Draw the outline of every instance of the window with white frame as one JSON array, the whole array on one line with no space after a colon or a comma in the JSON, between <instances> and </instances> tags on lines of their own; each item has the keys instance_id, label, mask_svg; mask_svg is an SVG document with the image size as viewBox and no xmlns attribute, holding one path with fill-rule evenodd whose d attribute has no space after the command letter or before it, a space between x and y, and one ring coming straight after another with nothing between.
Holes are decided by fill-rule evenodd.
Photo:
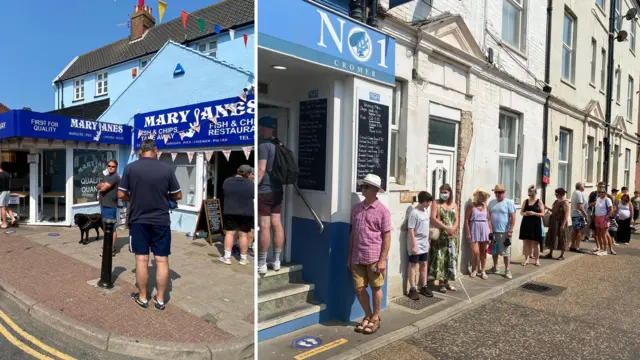
<instances>
[{"instance_id":1,"label":"window with white frame","mask_svg":"<svg viewBox=\"0 0 640 360\"><path fill-rule=\"evenodd\" d=\"M616 32L619 32L621 28L622 17L621 16L621 7L622 1L620 0L613 0L611 1L615 1L615 12L614 16L615 20L615 28Z\"/></svg>"},{"instance_id":2,"label":"window with white frame","mask_svg":"<svg viewBox=\"0 0 640 360\"><path fill-rule=\"evenodd\" d=\"M526 24L526 0L503 0L502 25L502 39L511 46L520 51L525 51L526 36L525 34Z\"/></svg>"},{"instance_id":3,"label":"window with white frame","mask_svg":"<svg viewBox=\"0 0 640 360\"><path fill-rule=\"evenodd\" d=\"M600 7L603 11L605 8L605 0L595 0L596 5Z\"/></svg>"},{"instance_id":4,"label":"window with white frame","mask_svg":"<svg viewBox=\"0 0 640 360\"><path fill-rule=\"evenodd\" d=\"M199 51L206 54L210 56L216 57L217 55L217 41L211 41L204 43L200 43L198 46L198 51Z\"/></svg>"},{"instance_id":5,"label":"window with white frame","mask_svg":"<svg viewBox=\"0 0 640 360\"><path fill-rule=\"evenodd\" d=\"M392 110L390 128L390 172L389 176L390 182L396 182L399 175L398 167L399 157L399 147L400 127L403 108L403 83L399 81L395 81L395 88L393 89Z\"/></svg>"},{"instance_id":6,"label":"window with white frame","mask_svg":"<svg viewBox=\"0 0 640 360\"><path fill-rule=\"evenodd\" d=\"M629 149L625 149L625 157L624 178L624 186L629 188L630 184L630 166L631 162L630 160L631 154L631 150Z\"/></svg>"},{"instance_id":7,"label":"window with white frame","mask_svg":"<svg viewBox=\"0 0 640 360\"><path fill-rule=\"evenodd\" d=\"M598 157L597 166L596 179L599 179L602 173L602 165L603 159L602 161L603 151L603 147L602 149L603 144L602 141L599 141L598 144Z\"/></svg>"},{"instance_id":8,"label":"window with white frame","mask_svg":"<svg viewBox=\"0 0 640 360\"><path fill-rule=\"evenodd\" d=\"M634 53L635 53L636 43L636 28L637 24L635 19L634 19L630 21L629 44L630 48L630 50Z\"/></svg>"},{"instance_id":9,"label":"window with white frame","mask_svg":"<svg viewBox=\"0 0 640 360\"><path fill-rule=\"evenodd\" d=\"M84 99L84 79L78 79L74 80L74 101L79 101Z\"/></svg>"},{"instance_id":10,"label":"window with white frame","mask_svg":"<svg viewBox=\"0 0 640 360\"><path fill-rule=\"evenodd\" d=\"M565 8L563 32L563 42L562 65L562 77L563 79L572 83L574 82L575 46L575 30L576 18Z\"/></svg>"},{"instance_id":11,"label":"window with white frame","mask_svg":"<svg viewBox=\"0 0 640 360\"><path fill-rule=\"evenodd\" d=\"M632 122L633 118L634 96L635 96L634 91L634 81L633 77L629 76L628 81L628 89L627 94L628 92L627 101L627 121Z\"/></svg>"},{"instance_id":12,"label":"window with white frame","mask_svg":"<svg viewBox=\"0 0 640 360\"><path fill-rule=\"evenodd\" d=\"M606 83L606 73L607 57L607 53L606 51L603 47L601 50L601 70L600 77L601 75L600 82L600 91L604 91Z\"/></svg>"},{"instance_id":13,"label":"window with white frame","mask_svg":"<svg viewBox=\"0 0 640 360\"><path fill-rule=\"evenodd\" d=\"M144 69L147 66L151 59L149 58L144 58L140 60L140 70Z\"/></svg>"},{"instance_id":14,"label":"window with white frame","mask_svg":"<svg viewBox=\"0 0 640 360\"><path fill-rule=\"evenodd\" d=\"M571 145L570 146L571 139L571 135L569 131L565 130L560 130L558 143L559 145L558 168L558 187L562 188L566 190L569 189L570 179L570 161L571 157L570 153Z\"/></svg>"},{"instance_id":15,"label":"window with white frame","mask_svg":"<svg viewBox=\"0 0 640 360\"><path fill-rule=\"evenodd\" d=\"M501 110L499 118L499 177L498 182L504 185L507 191L505 194L519 203L519 194L517 190L517 176L519 163L518 158L519 124L520 117L515 114Z\"/></svg>"},{"instance_id":16,"label":"window with white frame","mask_svg":"<svg viewBox=\"0 0 640 360\"><path fill-rule=\"evenodd\" d=\"M588 183L593 183L594 159L594 155L595 139L591 136L587 136L587 145L585 151L585 173L586 171L585 181Z\"/></svg>"},{"instance_id":17,"label":"window with white frame","mask_svg":"<svg viewBox=\"0 0 640 360\"><path fill-rule=\"evenodd\" d=\"M591 78L590 82L595 86L596 80L597 57L597 44L596 39L592 38L591 45Z\"/></svg>"},{"instance_id":18,"label":"window with white frame","mask_svg":"<svg viewBox=\"0 0 640 360\"><path fill-rule=\"evenodd\" d=\"M108 73L106 72L96 73L96 96L106 95L108 92Z\"/></svg>"},{"instance_id":19,"label":"window with white frame","mask_svg":"<svg viewBox=\"0 0 640 360\"><path fill-rule=\"evenodd\" d=\"M187 153L177 153L174 161L170 153L162 153L158 160L165 162L174 169L174 171L182 192L183 196L181 200L177 201L178 205L191 206L195 206L197 199L196 167L198 156L194 152L191 162Z\"/></svg>"},{"instance_id":20,"label":"window with white frame","mask_svg":"<svg viewBox=\"0 0 640 360\"><path fill-rule=\"evenodd\" d=\"M619 68L615 70L616 88L616 101L619 105L620 102L621 94L621 69Z\"/></svg>"}]
</instances>

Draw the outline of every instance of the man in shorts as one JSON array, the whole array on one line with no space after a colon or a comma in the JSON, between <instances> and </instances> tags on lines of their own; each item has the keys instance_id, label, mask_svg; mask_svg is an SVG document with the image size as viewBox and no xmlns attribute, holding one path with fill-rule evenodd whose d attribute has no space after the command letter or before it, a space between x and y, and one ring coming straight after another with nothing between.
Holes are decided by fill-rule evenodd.
<instances>
[{"instance_id":1,"label":"man in shorts","mask_svg":"<svg viewBox=\"0 0 640 360\"><path fill-rule=\"evenodd\" d=\"M181 189L173 169L167 164L158 160L158 151L155 140L147 139L142 142L140 149L140 158L126 166L118 189L118 197L129 204L128 220L130 237L129 248L136 255L136 281L139 292L131 294L132 299L142 308L149 308L149 298L147 288L149 278L148 267L150 250L153 251L156 268L157 295L153 298L155 310L165 310L165 294L169 279L169 267L168 258L171 248L171 225L169 200L178 201L182 199Z\"/></svg>"},{"instance_id":2,"label":"man in shorts","mask_svg":"<svg viewBox=\"0 0 640 360\"><path fill-rule=\"evenodd\" d=\"M489 203L489 209L494 239L494 248L492 249L493 265L489 272L495 274L498 272L497 267L499 257L502 256L505 264L505 277L512 280L512 274L510 270L511 246L511 241L516 221L516 211L514 202L510 199L506 199L505 195L506 191L504 185L496 185L493 190L495 194L496 198Z\"/></svg>"},{"instance_id":3,"label":"man in shorts","mask_svg":"<svg viewBox=\"0 0 640 360\"><path fill-rule=\"evenodd\" d=\"M579 181L575 186L575 190L572 195L571 200L572 235L571 244L569 251L572 252L580 252L579 249L583 231L586 227L586 223L587 213L585 209L586 201L584 197L584 185Z\"/></svg>"},{"instance_id":4,"label":"man in shorts","mask_svg":"<svg viewBox=\"0 0 640 360\"><path fill-rule=\"evenodd\" d=\"M240 255L239 265L248 265L247 254L249 244L248 233L250 233L254 222L254 182L249 178L254 169L250 165L241 165L237 170L237 175L225 179L222 186L224 197L223 220L225 233L224 240L224 255L218 260L226 264L231 265L231 257L232 249L237 233L238 237Z\"/></svg>"},{"instance_id":5,"label":"man in shorts","mask_svg":"<svg viewBox=\"0 0 640 360\"><path fill-rule=\"evenodd\" d=\"M408 229L407 248L409 255L409 263L408 274L410 286L409 297L413 300L419 300L418 290L416 286L416 276L419 274L418 288L420 288L420 293L427 297L433 297L433 292L427 287L428 263L428 255L430 242L429 235L430 213L429 208L433 199L432 195L425 191L418 193L418 205L410 213L408 219ZM419 265L419 273L418 272L418 263Z\"/></svg>"},{"instance_id":6,"label":"man in shorts","mask_svg":"<svg viewBox=\"0 0 640 360\"><path fill-rule=\"evenodd\" d=\"M117 205L118 203L118 199L117 195L120 179L120 177L117 173L118 162L115 160L109 160L107 163L107 167L108 175L96 186L100 194L99 201L101 209L102 220L111 219L116 222L114 229L112 243L112 256L116 256L116 245L117 235L116 230L118 222L119 213Z\"/></svg>"},{"instance_id":7,"label":"man in shorts","mask_svg":"<svg viewBox=\"0 0 640 360\"><path fill-rule=\"evenodd\" d=\"M589 241L592 237L595 240L596 227L595 222L595 207L598 196L598 189L602 188L605 186L604 182L599 182L596 189L590 193L588 198L589 216L589 230L590 234L587 236L585 236L585 241Z\"/></svg>"},{"instance_id":8,"label":"man in shorts","mask_svg":"<svg viewBox=\"0 0 640 360\"><path fill-rule=\"evenodd\" d=\"M267 256L271 241L271 231L273 231L273 251L274 253L273 270L280 271L280 257L284 244L284 231L281 220L281 206L283 198L283 187L278 179L270 175L274 165L275 161L276 146L273 142L276 123L274 119L268 116L264 116L259 119L258 133L259 137L258 156L258 198L259 232L258 274L266 274L267 270Z\"/></svg>"},{"instance_id":9,"label":"man in shorts","mask_svg":"<svg viewBox=\"0 0 640 360\"><path fill-rule=\"evenodd\" d=\"M7 224L6 220L8 212L12 220L11 224L14 225L16 220L15 216L9 207L10 197L10 177L9 173L5 172L0 165L0 214L2 217L1 226L2 230L7 228Z\"/></svg>"}]
</instances>

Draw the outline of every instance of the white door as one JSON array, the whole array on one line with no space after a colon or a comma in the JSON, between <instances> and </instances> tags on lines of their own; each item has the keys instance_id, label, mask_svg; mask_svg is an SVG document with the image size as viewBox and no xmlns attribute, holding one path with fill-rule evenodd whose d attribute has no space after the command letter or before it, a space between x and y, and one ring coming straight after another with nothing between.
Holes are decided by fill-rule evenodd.
<instances>
[{"instance_id":1,"label":"white door","mask_svg":"<svg viewBox=\"0 0 640 360\"><path fill-rule=\"evenodd\" d=\"M451 151L430 149L428 156L428 181L429 187L428 191L431 192L435 199L439 198L439 188L445 184L449 184L455 192L455 166L454 168L455 160L455 153Z\"/></svg>"},{"instance_id":2,"label":"white door","mask_svg":"<svg viewBox=\"0 0 640 360\"><path fill-rule=\"evenodd\" d=\"M257 118L259 119L264 116L270 116L276 121L276 127L275 136L286 146L288 146L288 136L289 124L288 115L289 109L277 107L269 108L259 108ZM289 238L287 229L287 225L289 222L287 216L288 211L286 206L287 202L287 190L285 187L281 209L281 220L285 234L285 247L283 250L284 259L280 259L288 263L290 260L290 249ZM273 242L271 242L268 258L273 260Z\"/></svg>"}]
</instances>

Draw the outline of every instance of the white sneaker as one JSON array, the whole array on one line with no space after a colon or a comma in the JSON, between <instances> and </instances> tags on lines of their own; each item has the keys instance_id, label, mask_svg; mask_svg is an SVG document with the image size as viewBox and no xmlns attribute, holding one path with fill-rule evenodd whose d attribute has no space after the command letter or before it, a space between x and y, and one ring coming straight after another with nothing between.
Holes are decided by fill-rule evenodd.
<instances>
[{"instance_id":1,"label":"white sneaker","mask_svg":"<svg viewBox=\"0 0 640 360\"><path fill-rule=\"evenodd\" d=\"M620 245L616 242L613 242L614 247L615 246L616 246Z\"/></svg>"},{"instance_id":2,"label":"white sneaker","mask_svg":"<svg viewBox=\"0 0 640 360\"><path fill-rule=\"evenodd\" d=\"M248 264L248 260L247 259L243 259L241 258L238 263L240 265L246 265Z\"/></svg>"},{"instance_id":3,"label":"white sneaker","mask_svg":"<svg viewBox=\"0 0 640 360\"><path fill-rule=\"evenodd\" d=\"M513 278L512 275L511 271L506 271L505 276L507 279L511 279Z\"/></svg>"},{"instance_id":4,"label":"white sneaker","mask_svg":"<svg viewBox=\"0 0 640 360\"><path fill-rule=\"evenodd\" d=\"M232 263L230 258L223 257L219 257L219 261L228 265L231 265Z\"/></svg>"},{"instance_id":5,"label":"white sneaker","mask_svg":"<svg viewBox=\"0 0 640 360\"><path fill-rule=\"evenodd\" d=\"M279 271L281 269L281 265L280 261L273 261L275 262L271 263L272 269L275 271Z\"/></svg>"},{"instance_id":6,"label":"white sneaker","mask_svg":"<svg viewBox=\"0 0 640 360\"><path fill-rule=\"evenodd\" d=\"M608 255L607 251L605 251L601 250L598 254L600 256L604 256Z\"/></svg>"},{"instance_id":7,"label":"white sneaker","mask_svg":"<svg viewBox=\"0 0 640 360\"><path fill-rule=\"evenodd\" d=\"M266 263L265 265L259 266L258 267L258 274L263 275L267 273L268 269Z\"/></svg>"}]
</instances>

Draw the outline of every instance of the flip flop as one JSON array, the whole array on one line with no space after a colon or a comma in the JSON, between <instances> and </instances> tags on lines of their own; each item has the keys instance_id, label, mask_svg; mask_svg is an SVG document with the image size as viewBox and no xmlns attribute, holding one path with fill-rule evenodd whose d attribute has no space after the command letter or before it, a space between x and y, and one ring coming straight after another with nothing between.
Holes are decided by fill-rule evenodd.
<instances>
[{"instance_id":1,"label":"flip flop","mask_svg":"<svg viewBox=\"0 0 640 360\"><path fill-rule=\"evenodd\" d=\"M477 272L475 271L473 271L470 275L471 278L475 278L477 276Z\"/></svg>"}]
</instances>

